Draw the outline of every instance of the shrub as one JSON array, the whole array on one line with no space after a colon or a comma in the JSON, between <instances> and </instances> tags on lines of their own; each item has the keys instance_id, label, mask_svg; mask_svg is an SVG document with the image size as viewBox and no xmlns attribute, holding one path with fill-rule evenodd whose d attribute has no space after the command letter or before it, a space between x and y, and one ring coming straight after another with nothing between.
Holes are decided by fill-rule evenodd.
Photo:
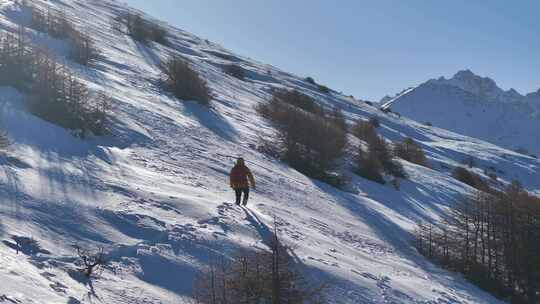
<instances>
[{"instance_id":1,"label":"shrub","mask_svg":"<svg viewBox=\"0 0 540 304\"><path fill-rule=\"evenodd\" d=\"M280 157L294 168L308 176L328 182L335 179L330 171L335 167L335 162L342 154L347 142L346 132L338 127L324 116L320 114L320 108L311 103L311 99L305 99L300 93L276 91L273 99L256 107L259 114L270 121L277 130L278 145L282 147ZM309 112L304 109L314 110L315 113Z\"/></svg>"},{"instance_id":2,"label":"shrub","mask_svg":"<svg viewBox=\"0 0 540 304\"><path fill-rule=\"evenodd\" d=\"M8 86L12 86L22 91L30 89L29 85L32 80L32 72L33 65L28 63L35 62L35 53L34 49L30 43L25 37L25 29L23 26L19 26L17 33L3 32L0 35L0 84Z\"/></svg>"},{"instance_id":3,"label":"shrub","mask_svg":"<svg viewBox=\"0 0 540 304\"><path fill-rule=\"evenodd\" d=\"M81 272L83 272L86 277L89 278L98 271L103 269L108 263L107 255L102 247L97 250L93 251L88 249L84 249L77 245L75 247L79 259L78 263L81 267Z\"/></svg>"},{"instance_id":4,"label":"shrub","mask_svg":"<svg viewBox=\"0 0 540 304\"><path fill-rule=\"evenodd\" d=\"M211 100L211 93L205 81L200 77L198 73L191 68L188 63L178 56L173 56L162 66L162 70L166 79L165 82L165 88L172 93L178 98L184 100L194 100L204 105L209 105Z\"/></svg>"},{"instance_id":5,"label":"shrub","mask_svg":"<svg viewBox=\"0 0 540 304\"><path fill-rule=\"evenodd\" d=\"M425 167L429 167L423 150L421 146L411 138L405 138L402 142L395 145L394 150L395 155L405 160Z\"/></svg>"},{"instance_id":6,"label":"shrub","mask_svg":"<svg viewBox=\"0 0 540 304\"><path fill-rule=\"evenodd\" d=\"M226 74L230 75L241 80L244 80L246 76L245 70L241 67L238 65L234 64L230 64L226 66L225 66L224 70Z\"/></svg>"},{"instance_id":7,"label":"shrub","mask_svg":"<svg viewBox=\"0 0 540 304\"><path fill-rule=\"evenodd\" d=\"M10 144L10 142L7 135L6 131L2 130L0 130L0 151L2 151L6 149Z\"/></svg>"},{"instance_id":8,"label":"shrub","mask_svg":"<svg viewBox=\"0 0 540 304\"><path fill-rule=\"evenodd\" d=\"M198 304L237 303L274 303L311 304L324 303L323 291L325 286L310 287L305 277L296 267L292 257L289 253L291 249L282 244L276 235L270 240L269 251L258 251L251 253L240 251L236 252L231 260L227 260L223 257L211 261L209 266L196 277L193 288L193 297Z\"/></svg>"},{"instance_id":9,"label":"shrub","mask_svg":"<svg viewBox=\"0 0 540 304\"><path fill-rule=\"evenodd\" d=\"M326 86L322 85L318 85L318 87L319 91L326 94L330 93L331 89Z\"/></svg>"},{"instance_id":10,"label":"shrub","mask_svg":"<svg viewBox=\"0 0 540 304\"><path fill-rule=\"evenodd\" d=\"M10 241L6 240L3 241L4 245L5 245L15 250L17 254L22 253L26 255L36 255L41 253L46 254L50 254L50 252L42 247L40 243L35 239L31 237L12 235L11 238L14 242L14 243Z\"/></svg>"},{"instance_id":11,"label":"shrub","mask_svg":"<svg viewBox=\"0 0 540 304\"><path fill-rule=\"evenodd\" d=\"M69 57L74 61L82 65L88 66L93 62L101 56L100 52L95 46L93 39L87 34L77 31L73 31L68 38L70 45Z\"/></svg>"},{"instance_id":12,"label":"shrub","mask_svg":"<svg viewBox=\"0 0 540 304\"><path fill-rule=\"evenodd\" d=\"M150 40L164 45L169 45L169 42L167 38L168 34L167 30L163 27L155 23L145 19L139 14L129 12L115 18L113 22L113 28L127 34L137 41L144 43L148 43Z\"/></svg>"},{"instance_id":13,"label":"shrub","mask_svg":"<svg viewBox=\"0 0 540 304\"><path fill-rule=\"evenodd\" d=\"M311 77L306 77L305 80L308 83L316 86L319 91L326 94L330 93L331 89L326 86L315 83L317 82Z\"/></svg>"},{"instance_id":14,"label":"shrub","mask_svg":"<svg viewBox=\"0 0 540 304\"><path fill-rule=\"evenodd\" d=\"M391 183L394 188L399 191L400 189L400 182L399 178L395 178L391 180Z\"/></svg>"},{"instance_id":15,"label":"shrub","mask_svg":"<svg viewBox=\"0 0 540 304\"><path fill-rule=\"evenodd\" d=\"M41 118L69 129L82 130L82 137L88 131L92 132L97 135L103 135L106 131L106 118L108 106L103 100L98 100L91 95L86 86L72 73L64 66L58 63L56 59L47 53L38 50L27 42L22 35L5 34L0 41L0 84L14 87L30 95L30 109L33 113Z\"/></svg>"},{"instance_id":16,"label":"shrub","mask_svg":"<svg viewBox=\"0 0 540 304\"><path fill-rule=\"evenodd\" d=\"M82 131L81 137L84 137L86 132L89 131L97 135L103 135L107 132L105 128L106 122L106 118L109 107L108 99L104 97L92 95L84 83L79 81L73 73L67 71L65 67L57 63L54 58L44 56L36 67L33 88L32 86L30 109L36 115L48 121L59 125L65 128Z\"/></svg>"},{"instance_id":17,"label":"shrub","mask_svg":"<svg viewBox=\"0 0 540 304\"><path fill-rule=\"evenodd\" d=\"M381 162L386 173L393 176L397 178L407 178L407 175L402 165L398 161L393 159L389 159L389 160Z\"/></svg>"},{"instance_id":18,"label":"shrub","mask_svg":"<svg viewBox=\"0 0 540 304\"><path fill-rule=\"evenodd\" d=\"M320 116L324 116L325 114L324 109L316 103L314 99L310 97L295 90L282 90L278 89L273 92L273 100L279 102L293 106Z\"/></svg>"},{"instance_id":19,"label":"shrub","mask_svg":"<svg viewBox=\"0 0 540 304\"><path fill-rule=\"evenodd\" d=\"M379 118L375 116L376 117L371 117L369 120L369 122L373 127L378 128L380 127L380 123Z\"/></svg>"},{"instance_id":20,"label":"shrub","mask_svg":"<svg viewBox=\"0 0 540 304\"><path fill-rule=\"evenodd\" d=\"M351 129L351 133L356 137L366 142L372 141L378 136L374 126L370 122L362 120L358 120L352 127Z\"/></svg>"},{"instance_id":21,"label":"shrub","mask_svg":"<svg viewBox=\"0 0 540 304\"><path fill-rule=\"evenodd\" d=\"M495 167L491 166L490 167L484 168L483 173L487 176L494 182L498 180L497 171L497 170Z\"/></svg>"},{"instance_id":22,"label":"shrub","mask_svg":"<svg viewBox=\"0 0 540 304\"><path fill-rule=\"evenodd\" d=\"M344 115L341 109L336 107L334 107L332 111L327 115L329 120L336 126L342 130L346 132L347 132L348 128L346 120Z\"/></svg>"},{"instance_id":23,"label":"shrub","mask_svg":"<svg viewBox=\"0 0 540 304\"><path fill-rule=\"evenodd\" d=\"M38 31L46 33L53 37L60 39L65 39L69 37L73 31L76 31L72 23L68 19L66 14L62 11L58 11L51 8L48 8L46 12L43 11L37 7L29 6L31 13L31 22L30 27Z\"/></svg>"},{"instance_id":24,"label":"shrub","mask_svg":"<svg viewBox=\"0 0 540 304\"><path fill-rule=\"evenodd\" d=\"M65 12L57 11L49 8L46 13L35 7L29 6L32 16L31 27L36 30L46 33L58 39L65 39L69 45L69 58L82 65L88 65L93 61L100 57L100 51L95 47L95 43L88 34L83 33L78 30L68 18Z\"/></svg>"},{"instance_id":25,"label":"shrub","mask_svg":"<svg viewBox=\"0 0 540 304\"><path fill-rule=\"evenodd\" d=\"M370 153L371 154L378 159L384 171L388 174L401 178L406 178L405 172L401 164L394 159L390 149L384 138L378 136L374 126L369 121L358 120L352 128L352 134L358 138L364 141L368 144Z\"/></svg>"},{"instance_id":26,"label":"shrub","mask_svg":"<svg viewBox=\"0 0 540 304\"><path fill-rule=\"evenodd\" d=\"M462 163L466 165L470 168L474 168L476 166L476 162L474 158L475 157L469 156L467 158L463 159Z\"/></svg>"},{"instance_id":27,"label":"shrub","mask_svg":"<svg viewBox=\"0 0 540 304\"><path fill-rule=\"evenodd\" d=\"M468 170L462 167L456 167L452 173L452 176L456 179L466 184L479 190L487 191L489 190L489 186L484 182L480 176L475 173Z\"/></svg>"},{"instance_id":28,"label":"shrub","mask_svg":"<svg viewBox=\"0 0 540 304\"><path fill-rule=\"evenodd\" d=\"M381 164L376 154L369 150L366 154L360 147L355 155L353 167L353 171L360 176L370 180L382 184L386 184L382 173L383 169Z\"/></svg>"}]
</instances>

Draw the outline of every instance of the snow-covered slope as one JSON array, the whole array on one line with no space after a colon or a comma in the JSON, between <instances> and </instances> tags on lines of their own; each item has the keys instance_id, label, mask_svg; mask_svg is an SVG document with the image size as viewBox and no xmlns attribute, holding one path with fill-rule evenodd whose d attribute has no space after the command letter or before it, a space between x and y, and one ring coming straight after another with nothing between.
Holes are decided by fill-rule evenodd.
<instances>
[{"instance_id":1,"label":"snow-covered slope","mask_svg":"<svg viewBox=\"0 0 540 304\"><path fill-rule=\"evenodd\" d=\"M126 9L123 4L105 0L61 0L44 2L36 0L37 5L51 5L66 12L81 27L92 33L103 53L103 58L93 70L70 64L93 89L106 91L114 97L112 136L79 140L65 130L29 115L22 106L22 95L11 87L0 88L1 120L13 143L8 153L2 155L0 171L0 232L4 241L0 246L0 302L17 303L181 303L191 295L191 279L214 254L230 255L238 248L264 248L275 218L282 240L294 246L299 267L314 281L327 282L329 303L498 303L495 299L471 285L458 275L441 270L424 259L413 249L411 233L418 221L436 219L457 199L471 192L471 188L451 178L449 171L471 155L479 166L474 170L483 176L483 168L494 167L500 173L499 186L519 178L528 189L540 193L539 161L485 142L380 112L376 107L333 93L325 95L299 77L237 55L183 31L169 27L171 48L155 44L146 46L110 29L110 19ZM255 149L260 136L271 134L270 126L255 113L254 106L269 98L269 90L276 87L295 88L316 98L323 104L340 106L349 120L379 116L382 134L391 142L413 136L424 148L433 169L403 162L410 179L403 182L399 191L351 175L350 192L343 192L304 176L282 163L260 154ZM159 62L173 53L187 58L208 82L215 96L211 110L190 101L180 101L162 92L154 85L160 77ZM259 182L248 209L233 206L226 176L236 156L244 156ZM81 280L73 263L76 258L74 244L86 247L105 247L112 258L111 266L90 283ZM12 30L28 16L14 1L0 1L0 25L3 30ZM35 255L18 254L8 245L12 236L33 237L49 252ZM245 82L222 73L221 66L233 61L249 72ZM36 42L56 45L60 42L31 30L28 35Z\"/></svg>"},{"instance_id":2,"label":"snow-covered slope","mask_svg":"<svg viewBox=\"0 0 540 304\"><path fill-rule=\"evenodd\" d=\"M540 93L531 93L524 96L512 89L505 91L499 88L493 80L477 76L468 70L458 72L452 79L439 78L431 80L417 87L413 90L384 103L383 108L390 108L394 111L420 122L429 122L435 126L473 137L485 140L508 149L526 151L535 155L540 155L540 137L537 132L540 128Z\"/></svg>"}]
</instances>

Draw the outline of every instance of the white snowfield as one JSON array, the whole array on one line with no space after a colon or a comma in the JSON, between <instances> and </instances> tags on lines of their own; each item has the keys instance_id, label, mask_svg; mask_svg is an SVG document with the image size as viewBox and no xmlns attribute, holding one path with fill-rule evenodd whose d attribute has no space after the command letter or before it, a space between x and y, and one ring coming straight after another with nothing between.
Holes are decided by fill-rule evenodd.
<instances>
[{"instance_id":1,"label":"white snowfield","mask_svg":"<svg viewBox=\"0 0 540 304\"><path fill-rule=\"evenodd\" d=\"M503 92L491 78L477 76L468 70L457 72L451 79L440 78L431 80L390 100L384 100L383 108L389 108L402 115L420 122L429 122L438 127L469 136L485 140L494 144L527 154L540 156L540 95L540 91L523 95L512 89Z\"/></svg>"},{"instance_id":2,"label":"white snowfield","mask_svg":"<svg viewBox=\"0 0 540 304\"><path fill-rule=\"evenodd\" d=\"M381 112L377 108L333 92L325 96L299 77L231 53L223 48L180 30L169 27L171 47L152 44L146 46L110 29L110 19L127 9L123 4L104 0L58 0L45 2L34 0L35 4L64 10L82 28L92 33L104 55L93 70L68 63L92 89L105 91L114 98L111 135L83 140L75 138L68 131L34 117L25 111L22 94L7 86L0 89L1 121L12 142L11 149L0 158L0 234L0 303L185 303L190 298L193 277L217 254L231 255L239 248L264 250L275 218L282 240L293 247L297 264L314 283L326 282L329 303L500 303L496 299L468 283L459 275L445 271L430 263L414 250L412 233L417 222L438 219L458 199L472 192L471 188L453 179L449 172L470 155L476 159L475 172L483 175L483 169L491 166L498 170L500 187L517 178L530 190L540 194L540 161L485 142ZM350 121L378 116L381 122L380 132L391 142L411 136L424 147L432 169L402 162L410 178L403 181L399 191L388 185L380 185L351 175L350 192L340 191L304 176L283 163L258 153L255 148L260 138L271 135L272 128L255 113L254 106L270 98L270 90L277 87L295 89L312 96L325 105L341 107ZM174 53L188 59L208 82L215 96L210 110L192 101L178 100L158 89L159 63ZM238 155L245 157L258 182L247 209L233 206L233 194L228 185L228 173ZM86 283L73 263L76 259L75 244L88 248L104 247L110 254L111 264L99 276ZM14 31L18 22L28 22L28 15L14 0L2 0L0 4L0 29ZM32 237L45 251L34 255L18 253L9 246L13 236ZM61 59L65 56L65 43L28 29L28 36L37 43L49 45ZM246 82L223 74L220 67L233 61L248 72Z\"/></svg>"}]
</instances>

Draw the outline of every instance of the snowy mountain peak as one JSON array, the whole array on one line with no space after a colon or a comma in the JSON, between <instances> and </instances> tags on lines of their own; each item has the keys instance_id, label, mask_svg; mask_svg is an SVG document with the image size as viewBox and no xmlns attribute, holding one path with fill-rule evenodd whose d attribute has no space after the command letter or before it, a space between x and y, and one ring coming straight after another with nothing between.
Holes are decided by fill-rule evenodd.
<instances>
[{"instance_id":1,"label":"snowy mountain peak","mask_svg":"<svg viewBox=\"0 0 540 304\"><path fill-rule=\"evenodd\" d=\"M467 81L471 80L475 80L479 79L482 80L484 79L489 82L495 83L494 81L487 77L481 77L477 75L470 70L468 69L464 69L466 70L461 70L459 71L454 75L452 79L457 79Z\"/></svg>"},{"instance_id":2,"label":"snowy mountain peak","mask_svg":"<svg viewBox=\"0 0 540 304\"><path fill-rule=\"evenodd\" d=\"M488 77L484 77L477 75L468 69L465 69L457 72L452 78L448 79L441 77L439 79L430 81L431 83L454 86L473 94L481 98L489 101L504 102L517 102L522 101L524 97L514 89L512 89L505 91L498 86L494 80Z\"/></svg>"},{"instance_id":3,"label":"snowy mountain peak","mask_svg":"<svg viewBox=\"0 0 540 304\"><path fill-rule=\"evenodd\" d=\"M481 77L468 70L461 70L449 79L442 77L430 80L411 91L387 103L382 107L388 107L404 116L420 121L427 121L437 126L465 135L482 139L513 150L527 150L536 154L540 153L540 138L534 134L540 126L540 93L531 93L525 96L512 89L505 91L496 85L495 81L487 77ZM504 124L504 130L492 131Z\"/></svg>"}]
</instances>

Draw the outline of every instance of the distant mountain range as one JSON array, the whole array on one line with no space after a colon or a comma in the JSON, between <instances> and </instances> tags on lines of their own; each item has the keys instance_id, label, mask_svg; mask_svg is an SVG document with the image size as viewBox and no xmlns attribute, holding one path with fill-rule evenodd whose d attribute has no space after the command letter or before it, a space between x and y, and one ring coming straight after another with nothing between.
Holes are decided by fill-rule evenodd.
<instances>
[{"instance_id":1,"label":"distant mountain range","mask_svg":"<svg viewBox=\"0 0 540 304\"><path fill-rule=\"evenodd\" d=\"M523 95L512 89L506 91L497 86L495 81L487 77L481 77L468 70L458 71L450 80L443 77L430 80L416 87L404 91L393 98L386 97L381 100L382 108L388 108L403 115L418 121L432 124L436 126L469 136L485 140L498 145L528 154L540 154L540 101L540 91Z\"/></svg>"}]
</instances>

